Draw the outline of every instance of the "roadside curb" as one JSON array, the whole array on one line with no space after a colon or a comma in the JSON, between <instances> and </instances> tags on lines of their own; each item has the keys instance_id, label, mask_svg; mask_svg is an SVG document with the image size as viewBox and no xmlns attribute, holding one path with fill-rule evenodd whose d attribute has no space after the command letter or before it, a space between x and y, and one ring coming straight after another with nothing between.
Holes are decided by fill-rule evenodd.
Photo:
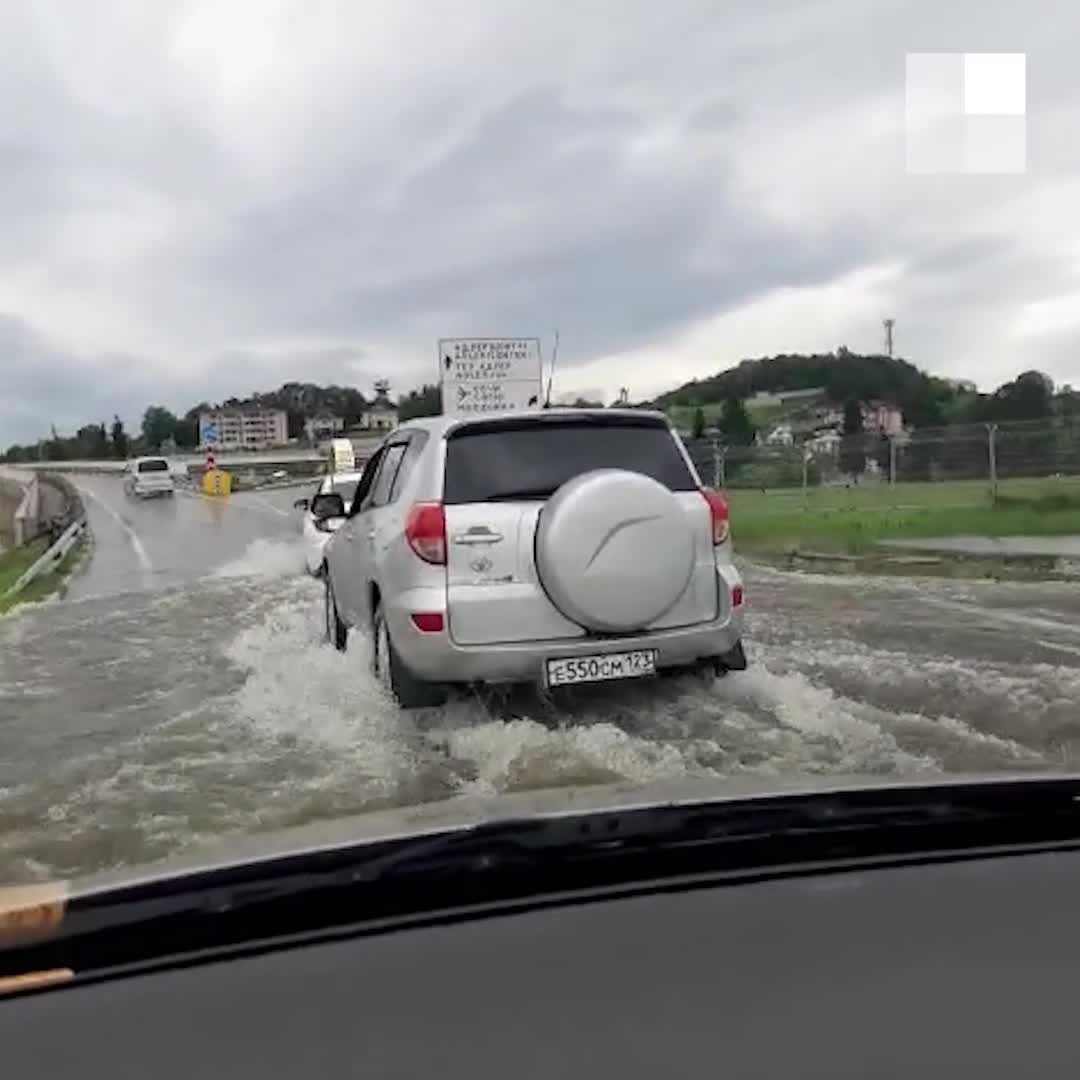
<instances>
[{"instance_id":1,"label":"roadside curb","mask_svg":"<svg viewBox=\"0 0 1080 1080\"><path fill-rule=\"evenodd\" d=\"M904 555L888 555L876 553L860 555L816 551L796 548L787 552L768 555L745 554L762 562L787 569L843 574L852 573L886 576L922 576L980 578L999 580L1080 582L1080 561L1067 557L1047 555L969 554L954 552L914 552Z\"/></svg>"}]
</instances>

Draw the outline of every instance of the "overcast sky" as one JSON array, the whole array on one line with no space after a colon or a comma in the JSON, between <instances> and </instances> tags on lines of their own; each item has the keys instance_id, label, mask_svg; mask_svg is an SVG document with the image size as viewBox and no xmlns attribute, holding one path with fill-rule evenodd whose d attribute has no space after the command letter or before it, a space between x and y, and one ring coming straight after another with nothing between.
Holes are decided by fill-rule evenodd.
<instances>
[{"instance_id":1,"label":"overcast sky","mask_svg":"<svg viewBox=\"0 0 1080 1080\"><path fill-rule=\"evenodd\" d=\"M578 0L571 6L520 0L8 0L0 10L0 445L119 414L134 423L150 401L176 408L299 379L359 385L386 375L398 392L435 375L439 335L561 335L559 389L645 397L688 378L709 375L749 355L835 349L880 350L884 315L896 317L896 351L929 370L991 387L1030 366L1080 384L1080 80L1074 59L1080 21L1077 5L949 0ZM904 169L904 52L1027 52L1027 174L1010 176L911 176Z\"/></svg>"}]
</instances>

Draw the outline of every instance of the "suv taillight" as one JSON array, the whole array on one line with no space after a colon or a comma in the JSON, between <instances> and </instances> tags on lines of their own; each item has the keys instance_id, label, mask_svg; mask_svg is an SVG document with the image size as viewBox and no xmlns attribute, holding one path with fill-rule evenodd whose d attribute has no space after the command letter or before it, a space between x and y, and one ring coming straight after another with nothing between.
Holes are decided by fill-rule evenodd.
<instances>
[{"instance_id":1,"label":"suv taillight","mask_svg":"<svg viewBox=\"0 0 1080 1080\"><path fill-rule=\"evenodd\" d=\"M713 545L723 544L729 537L729 509L726 501L720 493L708 487L702 487L702 494L709 507L712 523Z\"/></svg>"},{"instance_id":2,"label":"suv taillight","mask_svg":"<svg viewBox=\"0 0 1080 1080\"><path fill-rule=\"evenodd\" d=\"M442 504L438 502L421 502L413 505L409 511L405 524L405 536L411 548L422 560L435 565L445 565L446 559L445 516Z\"/></svg>"}]
</instances>

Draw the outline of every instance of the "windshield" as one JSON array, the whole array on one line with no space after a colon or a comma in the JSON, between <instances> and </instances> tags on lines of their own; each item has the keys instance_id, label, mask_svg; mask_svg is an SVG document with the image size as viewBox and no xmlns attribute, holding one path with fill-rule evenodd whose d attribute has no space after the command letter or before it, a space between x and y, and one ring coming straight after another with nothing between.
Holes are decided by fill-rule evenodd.
<instances>
[{"instance_id":1,"label":"windshield","mask_svg":"<svg viewBox=\"0 0 1080 1080\"><path fill-rule=\"evenodd\" d=\"M1080 756L1080 233L1071 69L1080 9L981 3L601 0L565 5L505 1L231 2L5 4L0 64L0 884L136 875L146 866L267 841L423 830L476 813L527 817L615 794L647 805L687 789L718 794L856 779L874 785L961 776L1073 772Z\"/></svg>"}]
</instances>

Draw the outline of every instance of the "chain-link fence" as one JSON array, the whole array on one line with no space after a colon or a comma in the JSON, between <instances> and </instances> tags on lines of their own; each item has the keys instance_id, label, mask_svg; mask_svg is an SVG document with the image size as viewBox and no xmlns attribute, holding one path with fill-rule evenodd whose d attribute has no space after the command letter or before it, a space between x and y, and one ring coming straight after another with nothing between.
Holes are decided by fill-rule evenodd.
<instances>
[{"instance_id":1,"label":"chain-link fence","mask_svg":"<svg viewBox=\"0 0 1080 1080\"><path fill-rule=\"evenodd\" d=\"M830 433L787 444L728 447L719 439L687 440L686 444L704 482L731 492L756 491L776 496L775 505L843 504L846 492L862 506L896 507L939 502L954 505L984 505L997 498L1051 490L1080 492L1080 419L970 425L914 431L891 436L866 434L844 437Z\"/></svg>"}]
</instances>

